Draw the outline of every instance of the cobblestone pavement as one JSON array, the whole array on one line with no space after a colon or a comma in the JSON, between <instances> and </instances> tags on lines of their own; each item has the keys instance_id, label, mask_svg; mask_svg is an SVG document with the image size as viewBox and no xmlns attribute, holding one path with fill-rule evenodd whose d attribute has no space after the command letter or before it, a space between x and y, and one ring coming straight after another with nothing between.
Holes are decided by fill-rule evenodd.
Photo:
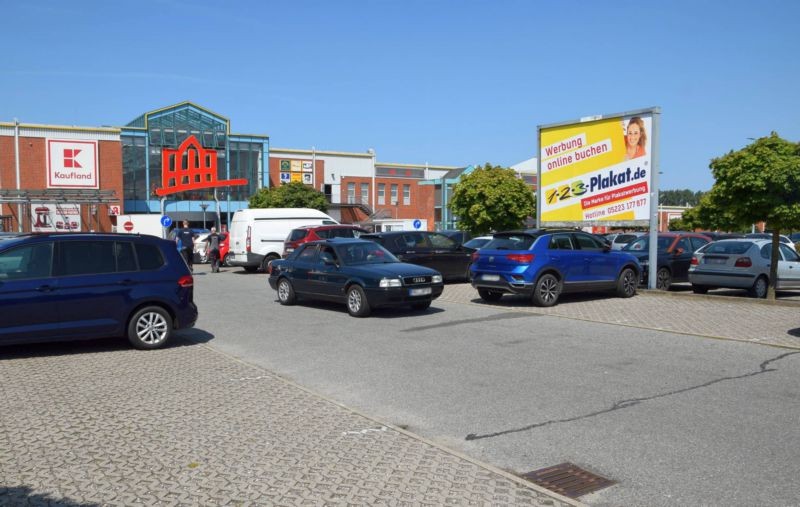
<instances>
[{"instance_id":1,"label":"cobblestone pavement","mask_svg":"<svg viewBox=\"0 0 800 507\"><path fill-rule=\"evenodd\" d=\"M548 308L533 307L527 298L507 295L497 302L488 303L481 300L476 290L468 284L445 285L445 290L440 299L446 301L473 304L499 306L514 310L576 319L709 337L765 344L787 348L800 349L800 301L769 301L733 296L698 295L686 292L667 292L652 290L642 290L630 300L613 297L564 295L556 306Z\"/></svg>"},{"instance_id":2,"label":"cobblestone pavement","mask_svg":"<svg viewBox=\"0 0 800 507\"><path fill-rule=\"evenodd\" d=\"M203 344L180 343L163 350L144 352L129 349L125 344L113 342L41 345L34 348L5 348L0 358L0 505L58 505L62 506L129 505L514 505L552 506L581 505L574 501L546 491L506 473L356 413L263 370L220 353Z\"/></svg>"}]
</instances>

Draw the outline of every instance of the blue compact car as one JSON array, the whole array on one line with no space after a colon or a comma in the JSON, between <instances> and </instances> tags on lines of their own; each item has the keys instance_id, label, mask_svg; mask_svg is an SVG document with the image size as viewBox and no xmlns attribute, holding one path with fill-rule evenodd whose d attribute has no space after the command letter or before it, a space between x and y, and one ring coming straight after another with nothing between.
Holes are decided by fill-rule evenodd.
<instances>
[{"instance_id":1,"label":"blue compact car","mask_svg":"<svg viewBox=\"0 0 800 507\"><path fill-rule=\"evenodd\" d=\"M443 291L442 273L429 268L399 261L395 256L382 246L372 241L359 239L333 238L328 240L309 242L301 245L286 259L272 261L268 266L270 287L277 291L278 301L283 305L292 305L300 298L344 302L350 315L357 317L367 317L373 308L393 306L408 306L415 310L426 310Z\"/></svg>"},{"instance_id":2,"label":"blue compact car","mask_svg":"<svg viewBox=\"0 0 800 507\"><path fill-rule=\"evenodd\" d=\"M555 305L562 293L579 292L615 291L618 296L626 298L635 295L641 270L638 260L631 254L613 250L603 241L594 235L576 230L530 229L495 233L493 240L474 253L471 268L472 284L484 301L497 301L505 294L523 294L531 298L535 305L545 307Z\"/></svg>"},{"instance_id":3,"label":"blue compact car","mask_svg":"<svg viewBox=\"0 0 800 507\"><path fill-rule=\"evenodd\" d=\"M78 340L125 335L134 347L142 349L155 349L163 346L170 340L173 330L193 326L199 314L193 300L193 278L188 267L176 249L174 242L150 236L119 234L62 233L58 234L23 234L0 241L0 345L51 341Z\"/></svg>"}]
</instances>

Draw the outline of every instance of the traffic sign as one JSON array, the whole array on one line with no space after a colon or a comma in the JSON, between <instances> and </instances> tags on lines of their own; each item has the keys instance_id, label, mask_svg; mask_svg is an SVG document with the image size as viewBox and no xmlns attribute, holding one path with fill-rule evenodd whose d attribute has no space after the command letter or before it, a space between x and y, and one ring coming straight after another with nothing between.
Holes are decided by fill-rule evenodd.
<instances>
[{"instance_id":1,"label":"traffic sign","mask_svg":"<svg viewBox=\"0 0 800 507\"><path fill-rule=\"evenodd\" d=\"M111 216L119 216L121 213L121 207L117 205L109 205L108 208L108 214Z\"/></svg>"},{"instance_id":2,"label":"traffic sign","mask_svg":"<svg viewBox=\"0 0 800 507\"><path fill-rule=\"evenodd\" d=\"M172 219L168 216L167 215L163 215L160 220L161 225L164 227L170 227L172 223Z\"/></svg>"},{"instance_id":3,"label":"traffic sign","mask_svg":"<svg viewBox=\"0 0 800 507\"><path fill-rule=\"evenodd\" d=\"M127 221L123 224L123 228L127 231L129 232L133 230L134 226L133 222L129 221Z\"/></svg>"},{"instance_id":4,"label":"traffic sign","mask_svg":"<svg viewBox=\"0 0 800 507\"><path fill-rule=\"evenodd\" d=\"M422 225L421 220L417 219L413 221L413 227L416 229L420 229L421 225Z\"/></svg>"}]
</instances>

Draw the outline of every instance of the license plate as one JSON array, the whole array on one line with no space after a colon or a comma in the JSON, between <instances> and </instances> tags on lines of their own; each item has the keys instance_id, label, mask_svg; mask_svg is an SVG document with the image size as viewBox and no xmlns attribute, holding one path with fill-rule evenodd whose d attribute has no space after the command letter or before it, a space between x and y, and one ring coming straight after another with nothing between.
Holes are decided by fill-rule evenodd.
<instances>
[{"instance_id":1,"label":"license plate","mask_svg":"<svg viewBox=\"0 0 800 507\"><path fill-rule=\"evenodd\" d=\"M432 291L433 290L429 287L425 287L421 288L415 288L409 289L409 295L411 296L415 296L430 295Z\"/></svg>"},{"instance_id":2,"label":"license plate","mask_svg":"<svg viewBox=\"0 0 800 507\"><path fill-rule=\"evenodd\" d=\"M482 280L489 281L497 281L501 280L499 275L485 274L483 275L482 276Z\"/></svg>"},{"instance_id":3,"label":"license plate","mask_svg":"<svg viewBox=\"0 0 800 507\"><path fill-rule=\"evenodd\" d=\"M706 258L705 261L706 264L724 264L726 263L726 259L720 258Z\"/></svg>"}]
</instances>

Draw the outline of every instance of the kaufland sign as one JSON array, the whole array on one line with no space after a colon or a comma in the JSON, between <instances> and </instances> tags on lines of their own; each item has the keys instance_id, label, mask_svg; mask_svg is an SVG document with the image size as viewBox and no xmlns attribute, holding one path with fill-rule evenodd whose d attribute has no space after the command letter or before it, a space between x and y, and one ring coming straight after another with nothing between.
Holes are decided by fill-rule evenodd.
<instances>
[{"instance_id":1,"label":"kaufland sign","mask_svg":"<svg viewBox=\"0 0 800 507\"><path fill-rule=\"evenodd\" d=\"M98 173L98 158L97 141L54 140L47 139L47 188L99 188Z\"/></svg>"}]
</instances>

